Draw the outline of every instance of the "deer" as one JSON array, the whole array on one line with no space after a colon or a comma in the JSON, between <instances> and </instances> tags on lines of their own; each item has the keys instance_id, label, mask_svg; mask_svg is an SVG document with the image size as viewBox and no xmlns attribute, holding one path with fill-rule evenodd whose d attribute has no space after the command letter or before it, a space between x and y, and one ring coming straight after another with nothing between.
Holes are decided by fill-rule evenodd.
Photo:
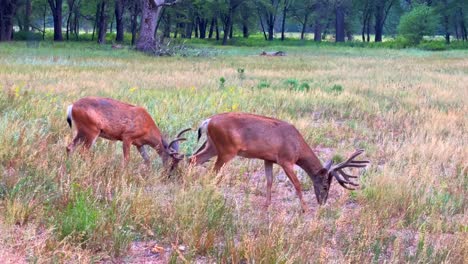
<instances>
[{"instance_id":1,"label":"deer","mask_svg":"<svg viewBox=\"0 0 468 264\"><path fill-rule=\"evenodd\" d=\"M342 162L334 165L332 160L328 161L323 165L297 129L291 124L284 121L264 116L246 113L230 112L214 115L202 122L198 129L198 140L206 133L206 140L189 159L190 165L200 165L208 161L213 157L217 157L213 169L217 174L223 166L235 157L239 156L247 158L264 160L264 164L267 187L265 208L269 207L271 203L271 192L273 181L273 163L281 166L294 187L301 204L303 213L307 211L307 207L304 201L300 182L294 170L294 165L297 165L304 170L312 181L316 198L319 205L326 204L333 177L343 188L354 191L359 185L350 179L358 177L347 173L343 169L350 168L364 168L369 164L369 160L355 160L356 157L362 154L364 150L356 150L349 158Z\"/></svg>"},{"instance_id":2,"label":"deer","mask_svg":"<svg viewBox=\"0 0 468 264\"><path fill-rule=\"evenodd\" d=\"M171 171L177 167L179 161L183 159L183 155L178 152L179 146L178 142L186 140L182 135L191 129L185 129L178 133L175 139L168 143L162 135L158 127L146 109L116 100L110 98L94 97L84 97L75 102L67 108L67 121L71 129L73 123L76 128L76 134L72 141L66 148L67 154L70 155L78 145L83 144L85 150L89 150L94 144L97 138L99 137L113 141L123 141L123 167L128 164L131 145L136 146L146 165L150 166L150 159L145 147L147 144L155 150L163 160L163 165Z\"/></svg>"}]
</instances>

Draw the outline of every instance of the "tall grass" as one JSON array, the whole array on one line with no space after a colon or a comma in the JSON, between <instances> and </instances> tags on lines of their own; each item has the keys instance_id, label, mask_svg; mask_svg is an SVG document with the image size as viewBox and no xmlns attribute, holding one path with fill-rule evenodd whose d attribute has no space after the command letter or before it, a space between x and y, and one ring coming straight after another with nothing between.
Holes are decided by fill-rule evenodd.
<instances>
[{"instance_id":1,"label":"tall grass","mask_svg":"<svg viewBox=\"0 0 468 264\"><path fill-rule=\"evenodd\" d=\"M84 43L42 44L36 50L19 43L0 45L0 211L1 253L33 262L59 262L130 261L140 258L131 246L140 240L163 246L166 252L150 256L161 261L286 263L323 262L376 262L464 263L468 257L467 220L467 159L466 51L431 52L412 50L353 50L345 47L315 48L283 47L288 55L280 58L258 57L258 48L223 48L218 56L153 58L128 50L113 50ZM311 213L302 214L298 200L290 184L276 166L272 208L265 210L262 206L265 200L265 181L261 162L239 158L230 163L220 177L209 172L210 166L189 168L183 162L178 171L168 178L162 173L161 162L153 150L150 170L145 169L136 150L132 149L131 161L127 168L121 169L122 143L99 140L90 153L78 152L67 158L64 149L74 135L65 122L65 108L72 102L86 95L107 96L146 107L166 136L171 137L182 128L198 126L201 121L213 114L228 111L244 111L272 116L294 123L322 160L343 157L355 148L365 148L372 165L360 178L362 189L349 193L334 183L327 206L318 207L308 179L299 171ZM182 152L191 153L198 147L195 132L182 145Z\"/></svg>"}]
</instances>

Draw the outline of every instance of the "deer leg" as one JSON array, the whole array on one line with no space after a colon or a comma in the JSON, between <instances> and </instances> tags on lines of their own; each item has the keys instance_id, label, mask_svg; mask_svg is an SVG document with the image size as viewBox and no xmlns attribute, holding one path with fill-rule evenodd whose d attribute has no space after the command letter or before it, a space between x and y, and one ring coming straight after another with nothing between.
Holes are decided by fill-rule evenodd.
<instances>
[{"instance_id":1,"label":"deer leg","mask_svg":"<svg viewBox=\"0 0 468 264\"><path fill-rule=\"evenodd\" d=\"M217 155L217 152L215 147L208 141L203 144L201 148L196 151L194 155L190 158L190 164L200 165L208 161L213 157Z\"/></svg>"},{"instance_id":2,"label":"deer leg","mask_svg":"<svg viewBox=\"0 0 468 264\"><path fill-rule=\"evenodd\" d=\"M123 162L123 166L126 166L128 164L130 152L130 149L132 142L129 138L123 138L123 158L124 156Z\"/></svg>"},{"instance_id":3,"label":"deer leg","mask_svg":"<svg viewBox=\"0 0 468 264\"><path fill-rule=\"evenodd\" d=\"M149 168L150 164L150 159L145 147L143 146L145 145L140 145L142 146L137 146L137 148L140 154L144 160L145 163Z\"/></svg>"},{"instance_id":4,"label":"deer leg","mask_svg":"<svg viewBox=\"0 0 468 264\"><path fill-rule=\"evenodd\" d=\"M306 212L307 211L307 207L303 199L302 191L301 188L301 184L296 175L293 168L294 165L290 163L286 163L281 165L285 172L288 177L292 183L295 188L298 197L299 197L301 204L301 205L303 212Z\"/></svg>"},{"instance_id":5,"label":"deer leg","mask_svg":"<svg viewBox=\"0 0 468 264\"><path fill-rule=\"evenodd\" d=\"M66 147L67 155L69 155L73 153L77 145L78 145L84 142L85 136L82 132L78 131L76 135L70 144Z\"/></svg>"},{"instance_id":6,"label":"deer leg","mask_svg":"<svg viewBox=\"0 0 468 264\"><path fill-rule=\"evenodd\" d=\"M214 170L217 174L223 166L237 155L235 154L221 154L223 155L218 154L218 156L216 162L214 166Z\"/></svg>"},{"instance_id":7,"label":"deer leg","mask_svg":"<svg viewBox=\"0 0 468 264\"><path fill-rule=\"evenodd\" d=\"M267 192L266 196L267 200L265 206L266 207L268 208L271 203L271 192L273 181L273 163L270 161L266 161L266 159L264 163L265 165L265 173L267 181Z\"/></svg>"}]
</instances>

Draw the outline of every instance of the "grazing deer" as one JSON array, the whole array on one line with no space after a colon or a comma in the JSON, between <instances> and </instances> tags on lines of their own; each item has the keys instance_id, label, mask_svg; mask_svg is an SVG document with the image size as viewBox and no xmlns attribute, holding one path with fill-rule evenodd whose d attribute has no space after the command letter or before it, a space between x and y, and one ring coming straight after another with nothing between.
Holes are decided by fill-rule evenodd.
<instances>
[{"instance_id":1,"label":"grazing deer","mask_svg":"<svg viewBox=\"0 0 468 264\"><path fill-rule=\"evenodd\" d=\"M333 166L333 161L328 161L324 167L297 129L292 125L283 121L258 115L243 113L224 113L213 116L202 123L198 130L198 140L205 132L208 138L199 149L190 158L190 163L198 165L208 161L211 157L218 156L213 169L217 172L228 162L236 156L240 156L248 158L255 158L264 160L267 183L267 194L266 208L271 204L271 191L273 180L272 167L274 162L281 166L292 183L300 200L303 211L307 210L302 194L301 185L294 171L295 164L301 167L309 176L313 182L316 199L320 205L326 203L332 179L336 178L339 184L347 189L354 190L351 186L359 186L349 179L358 177L344 173L343 169L351 167L360 168L367 166L368 160L353 160L364 151L359 149L345 161Z\"/></svg>"},{"instance_id":2,"label":"grazing deer","mask_svg":"<svg viewBox=\"0 0 468 264\"><path fill-rule=\"evenodd\" d=\"M174 169L183 157L178 152L178 142L186 139L180 136L191 129L186 129L180 132L175 139L168 143L163 138L159 129L150 115L144 108L132 105L109 98L91 97L86 97L80 99L68 107L67 112L67 121L70 127L74 124L77 131L76 135L73 140L66 148L68 154L72 153L77 145L83 143L86 150L93 145L98 136L110 140L118 140L123 142L124 165L128 163L131 144L136 146L147 165L149 165L149 157L144 146L148 145L156 150L161 157L164 165L170 165L170 170ZM172 158L172 162L168 164L169 158Z\"/></svg>"}]
</instances>

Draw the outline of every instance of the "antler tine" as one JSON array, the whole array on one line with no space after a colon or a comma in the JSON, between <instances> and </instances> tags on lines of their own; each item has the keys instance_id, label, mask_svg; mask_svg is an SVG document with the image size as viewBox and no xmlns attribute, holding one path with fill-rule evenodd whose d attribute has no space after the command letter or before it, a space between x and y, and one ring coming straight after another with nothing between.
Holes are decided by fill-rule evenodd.
<instances>
[{"instance_id":1,"label":"antler tine","mask_svg":"<svg viewBox=\"0 0 468 264\"><path fill-rule=\"evenodd\" d=\"M345 185L345 184L349 184L355 186L359 186L358 184L348 181L344 179L335 171L331 172L331 173L337 180L340 185L345 188L349 190L356 190L356 189Z\"/></svg>"},{"instance_id":2,"label":"antler tine","mask_svg":"<svg viewBox=\"0 0 468 264\"><path fill-rule=\"evenodd\" d=\"M341 174L345 179L349 181L349 178L358 178L358 176L352 175L346 173L341 169L337 170L337 172Z\"/></svg>"},{"instance_id":3,"label":"antler tine","mask_svg":"<svg viewBox=\"0 0 468 264\"><path fill-rule=\"evenodd\" d=\"M364 152L364 150L360 149L358 150L357 150L345 161L333 166L331 170L336 171L346 167L352 167L359 168L366 167L369 162L369 161L366 160L362 161L358 161L352 160Z\"/></svg>"},{"instance_id":4,"label":"antler tine","mask_svg":"<svg viewBox=\"0 0 468 264\"><path fill-rule=\"evenodd\" d=\"M186 128L188 129L185 129L181 131L177 134L176 138L179 138L185 133L192 130L191 128Z\"/></svg>"},{"instance_id":5,"label":"antler tine","mask_svg":"<svg viewBox=\"0 0 468 264\"><path fill-rule=\"evenodd\" d=\"M172 145L179 141L184 141L188 139L185 138L177 138L173 140L172 140L168 145L167 149L172 150ZM175 152L171 152L173 153L177 153L177 151L173 151Z\"/></svg>"}]
</instances>

